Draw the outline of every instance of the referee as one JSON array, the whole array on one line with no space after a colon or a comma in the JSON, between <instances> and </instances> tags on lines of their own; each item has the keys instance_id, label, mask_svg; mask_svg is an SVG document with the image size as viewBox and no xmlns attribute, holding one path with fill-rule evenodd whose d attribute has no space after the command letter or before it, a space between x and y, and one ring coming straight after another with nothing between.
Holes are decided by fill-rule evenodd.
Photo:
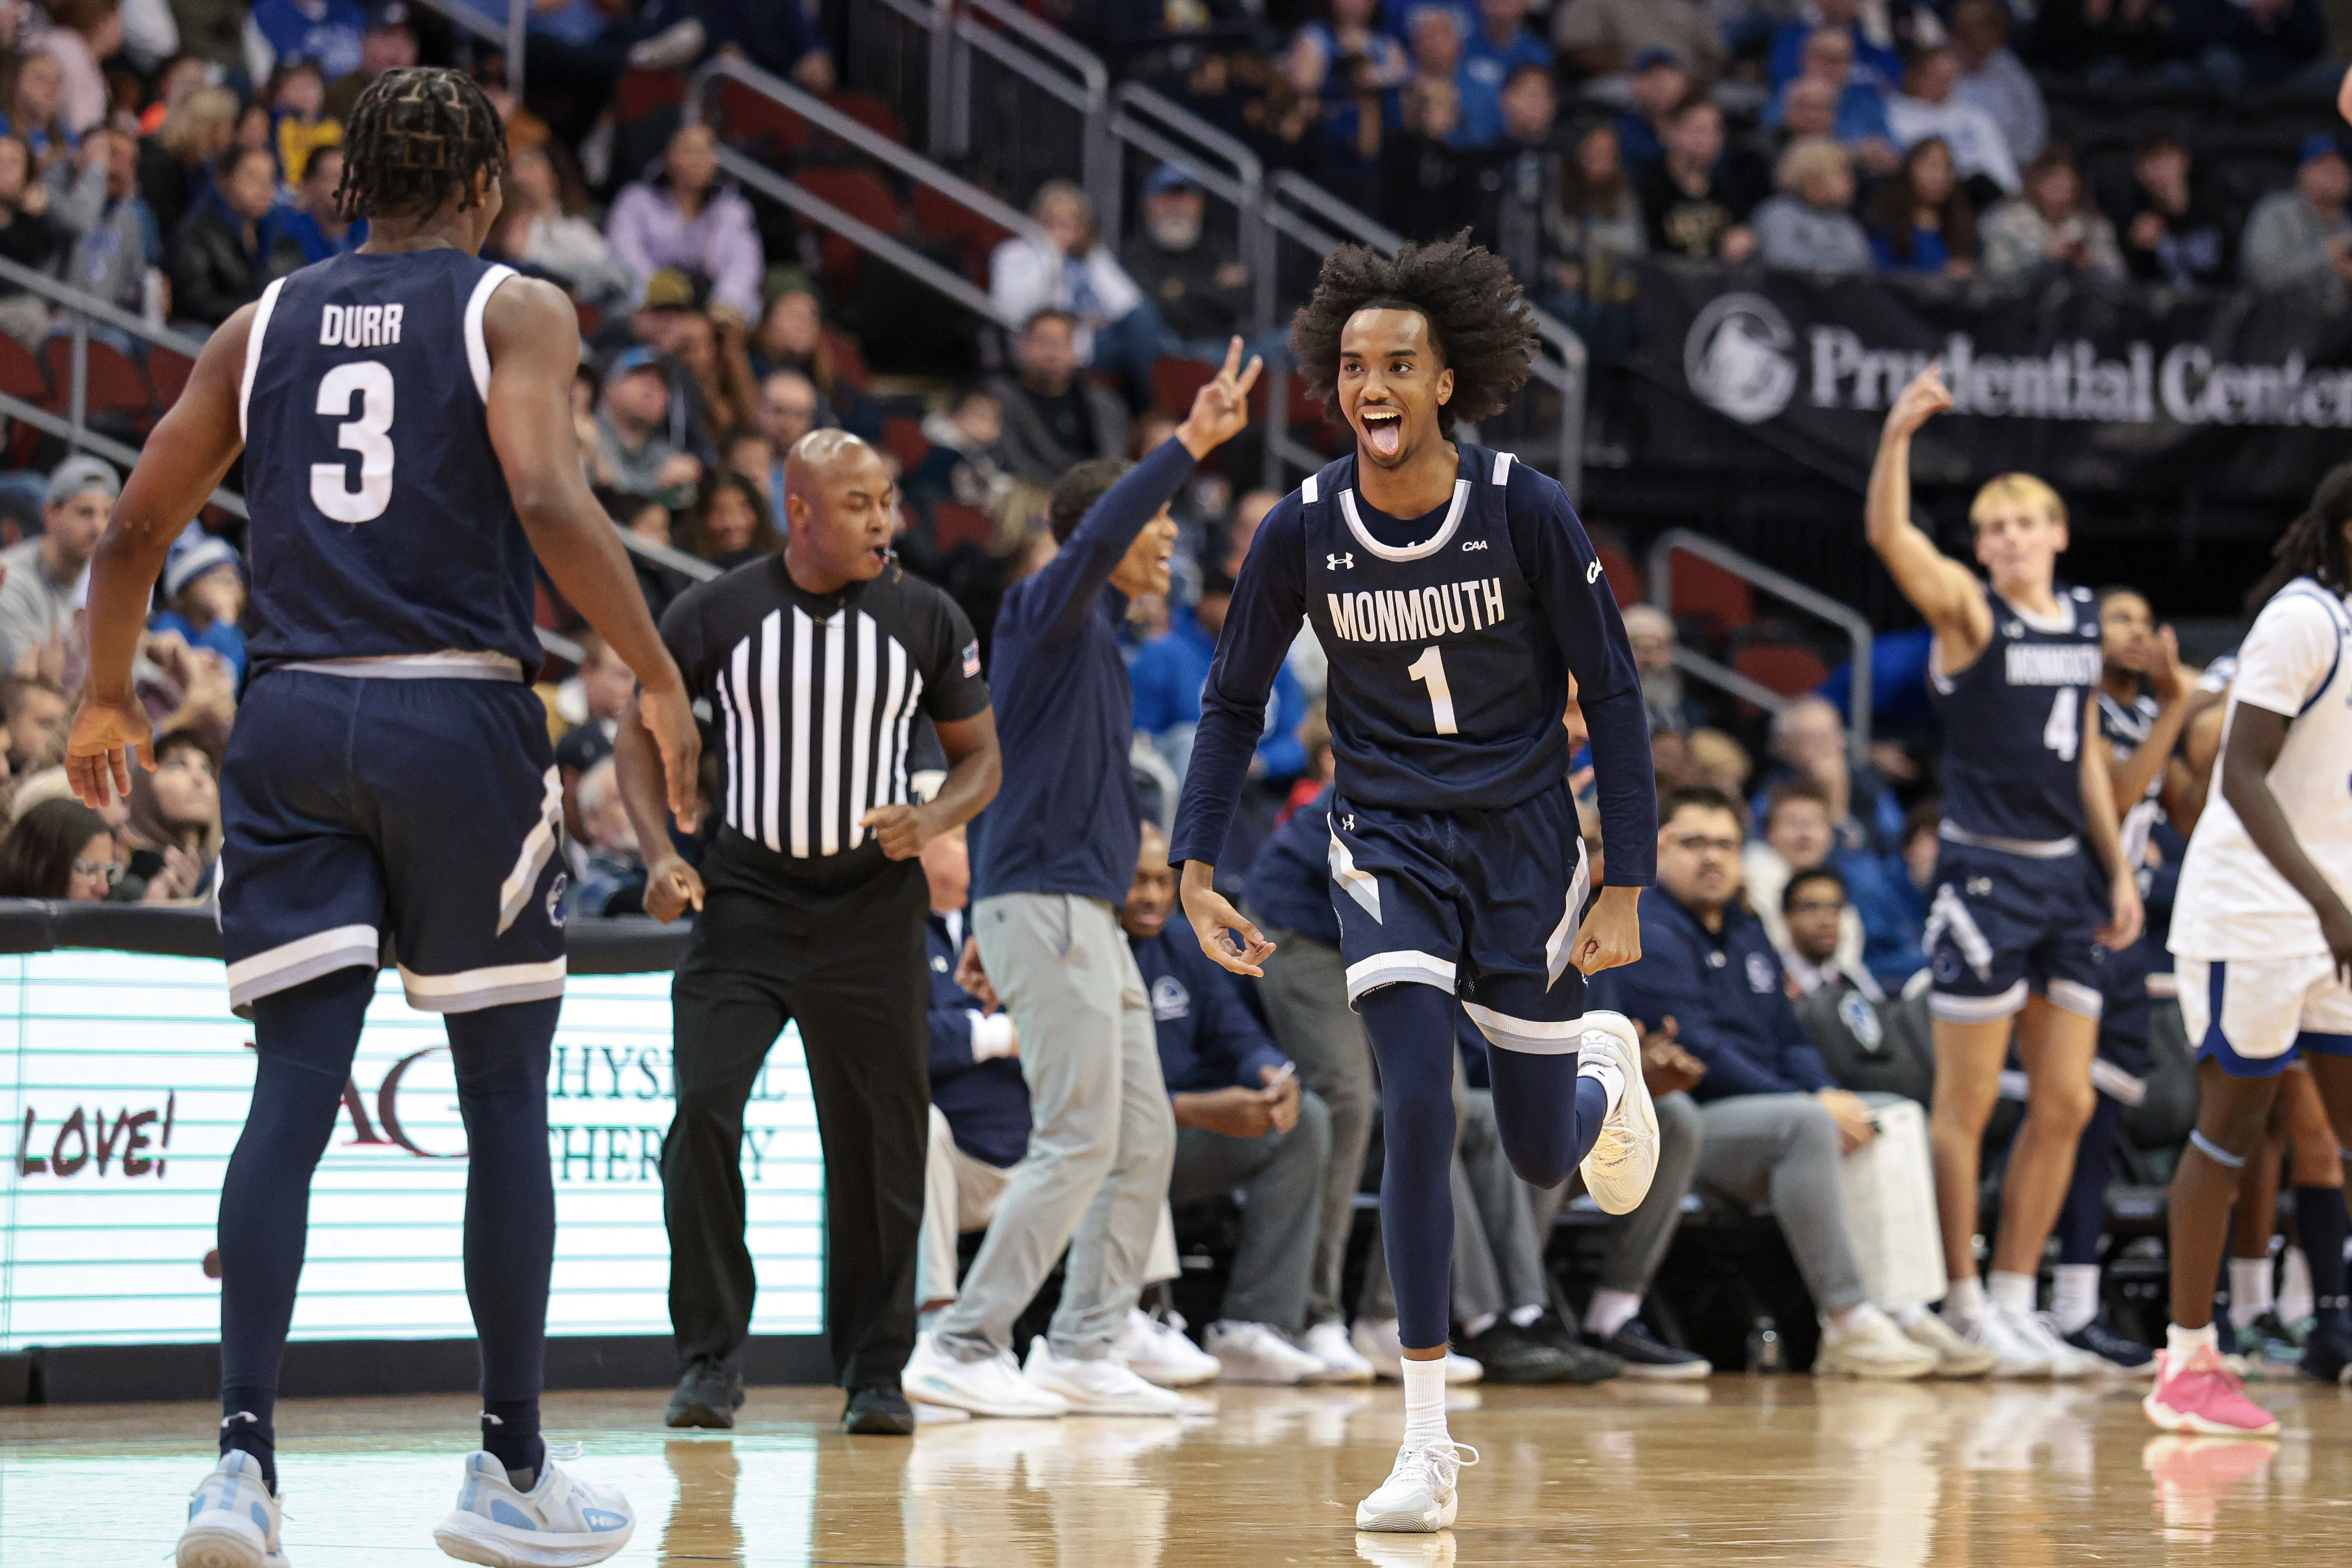
<instances>
[{"instance_id":1,"label":"referee","mask_svg":"<svg viewBox=\"0 0 2352 1568\"><path fill-rule=\"evenodd\" d=\"M696 697L709 700L723 769L718 832L698 871L672 851L649 853L646 911L668 921L690 905L702 911L673 988L676 1110L661 1162L672 1263L669 1303L683 1375L667 1413L668 1426L730 1427L744 1396L736 1354L748 1336L757 1280L748 1246L740 1149L746 1104L770 1049L788 1019L800 1026L825 1157L826 1327L850 1433L912 1433L899 1377L914 1341L914 1280L928 1142L927 882L916 858L926 840L974 816L996 793L1001 771L994 721L971 628L951 599L893 563L898 489L882 456L858 437L830 428L803 437L784 464L787 548L687 591L661 618L661 634ZM670 846L658 758L633 714L618 727L619 782L642 845ZM908 751L918 715L934 723L950 771L929 804L910 804Z\"/></svg>"}]
</instances>

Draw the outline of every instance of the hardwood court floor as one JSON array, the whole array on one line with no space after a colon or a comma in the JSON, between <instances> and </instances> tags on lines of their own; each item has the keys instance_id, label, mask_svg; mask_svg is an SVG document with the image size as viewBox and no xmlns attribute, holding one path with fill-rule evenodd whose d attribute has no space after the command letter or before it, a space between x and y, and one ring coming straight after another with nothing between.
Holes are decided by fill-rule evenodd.
<instances>
[{"instance_id":1,"label":"hardwood court floor","mask_svg":"<svg viewBox=\"0 0 2352 1568\"><path fill-rule=\"evenodd\" d=\"M1207 1390L1185 1420L926 1424L913 1440L843 1437L833 1425L840 1397L828 1390L756 1390L736 1432L680 1437L659 1427L660 1393L563 1394L550 1399L551 1434L589 1443L584 1469L629 1491L641 1522L619 1563L815 1568L1239 1568L1287 1564L1466 1568L1470 1565L1834 1564L1870 1568L2022 1568L2080 1563L2305 1568L2352 1559L2352 1390L2259 1385L2287 1428L2276 1445L2160 1438L2137 1412L2138 1384L1864 1386L1795 1379L1721 1378L1700 1386L1464 1391L1452 1427L1485 1457L1465 1477L1461 1524L1439 1538L1357 1536L1352 1506L1385 1472L1402 1423L1397 1391ZM118 1568L165 1562L189 1490L209 1465L211 1409L188 1405L0 1410L0 1563L9 1568ZM470 1400L425 1398L295 1403L281 1409L292 1568L397 1568L442 1563L429 1531L453 1498Z\"/></svg>"}]
</instances>

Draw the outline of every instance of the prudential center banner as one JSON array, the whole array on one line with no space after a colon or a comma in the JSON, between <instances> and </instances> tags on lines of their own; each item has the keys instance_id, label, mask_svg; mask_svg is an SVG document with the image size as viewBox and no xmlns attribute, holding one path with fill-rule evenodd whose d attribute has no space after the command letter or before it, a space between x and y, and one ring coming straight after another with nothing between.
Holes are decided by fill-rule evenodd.
<instances>
[{"instance_id":1,"label":"prudential center banner","mask_svg":"<svg viewBox=\"0 0 2352 1568\"><path fill-rule=\"evenodd\" d=\"M1997 289L1984 283L1856 278L1654 262L1644 268L1639 294L1648 458L1675 467L1704 469L1747 465L1726 426L1746 431L1793 459L1858 485L1865 475L1887 407L1907 380L1931 362L1941 362L1956 408L1922 433L1913 467L1919 478L1960 482L2019 468L2041 474L2061 489L2168 495L2196 488L2238 500L2300 504L2320 475L2352 450L2352 318L2307 295L2196 294L2060 279Z\"/></svg>"}]
</instances>

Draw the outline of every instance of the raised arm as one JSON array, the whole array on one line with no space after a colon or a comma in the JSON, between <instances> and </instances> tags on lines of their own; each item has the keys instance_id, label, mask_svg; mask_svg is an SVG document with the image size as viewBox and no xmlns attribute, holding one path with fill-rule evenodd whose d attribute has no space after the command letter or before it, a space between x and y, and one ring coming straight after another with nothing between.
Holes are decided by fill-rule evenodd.
<instances>
[{"instance_id":1,"label":"raised arm","mask_svg":"<svg viewBox=\"0 0 2352 1568\"><path fill-rule=\"evenodd\" d=\"M1868 540L1901 591L1936 633L1937 659L1946 674L1954 674L1972 664L1990 640L1993 623L1982 587L1964 566L1944 554L1911 520L1910 438L1931 416L1952 406L1952 396L1943 384L1940 365L1931 365L1904 389L1887 416L1868 484L1864 517Z\"/></svg>"},{"instance_id":2,"label":"raised arm","mask_svg":"<svg viewBox=\"0 0 2352 1568\"><path fill-rule=\"evenodd\" d=\"M2111 763L2109 783L2119 811L2127 811L2146 795L2151 784L2168 771L2187 722L2200 709L2219 700L2218 694L2203 693L2193 679L2194 671L2184 669L2179 661L2177 636L2169 626L2158 628L2157 656L2149 669L2150 686L2160 709L2145 739L2127 758Z\"/></svg>"},{"instance_id":3,"label":"raised arm","mask_svg":"<svg viewBox=\"0 0 2352 1568\"><path fill-rule=\"evenodd\" d=\"M96 809L129 793L131 759L151 742L152 727L132 689L132 670L152 591L172 543L206 501L243 447L238 397L247 342L256 306L239 308L206 342L180 398L158 423L142 450L92 559L88 596L89 670L68 749L68 773L74 794Z\"/></svg>"},{"instance_id":4,"label":"raised arm","mask_svg":"<svg viewBox=\"0 0 2352 1568\"><path fill-rule=\"evenodd\" d=\"M635 710L658 746L671 812L689 832L697 820L699 740L682 678L661 640L615 526L593 496L584 478L569 401L581 354L576 314L567 296L547 282L516 277L493 291L483 315L484 336L491 362L488 404L488 430L523 529L550 579L636 676L642 691Z\"/></svg>"}]
</instances>

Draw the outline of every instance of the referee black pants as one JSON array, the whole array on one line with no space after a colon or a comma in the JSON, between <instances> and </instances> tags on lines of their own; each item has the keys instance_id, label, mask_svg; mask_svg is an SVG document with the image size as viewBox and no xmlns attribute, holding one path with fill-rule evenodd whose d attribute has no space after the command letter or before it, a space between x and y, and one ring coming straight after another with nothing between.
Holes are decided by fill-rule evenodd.
<instances>
[{"instance_id":1,"label":"referee black pants","mask_svg":"<svg viewBox=\"0 0 2352 1568\"><path fill-rule=\"evenodd\" d=\"M928 1143L927 881L918 861L889 862L851 886L835 889L774 877L750 889L740 873L715 878L673 990L677 1112L663 1150L665 1215L673 1255L669 1302L680 1361L731 1355L748 1337L757 1283L745 1237L746 1206L740 1152L745 1109L766 1057L787 1020L799 1024L824 1150L826 1206L825 1322L838 1384L846 1388L897 1384L914 1340L914 1286Z\"/></svg>"}]
</instances>

